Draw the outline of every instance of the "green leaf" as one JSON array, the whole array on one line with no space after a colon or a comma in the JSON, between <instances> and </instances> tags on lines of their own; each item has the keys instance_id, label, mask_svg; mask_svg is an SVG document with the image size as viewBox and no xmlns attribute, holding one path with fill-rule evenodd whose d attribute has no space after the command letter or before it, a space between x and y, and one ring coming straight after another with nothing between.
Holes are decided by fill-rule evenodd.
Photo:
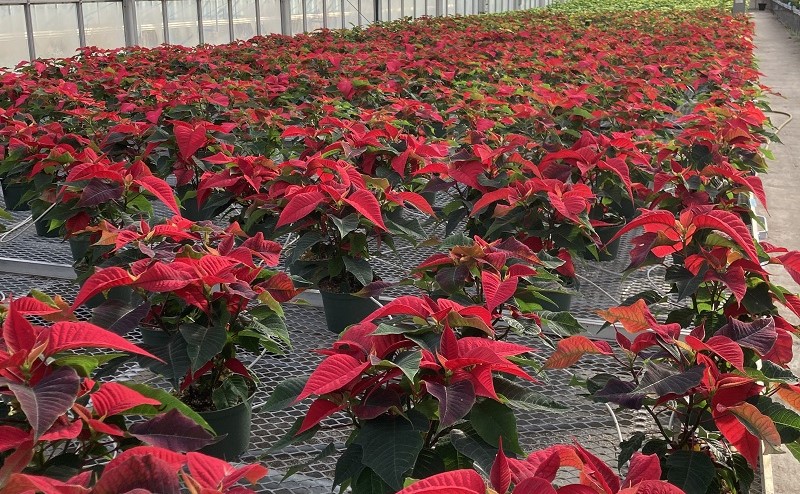
<instances>
[{"instance_id":1,"label":"green leaf","mask_svg":"<svg viewBox=\"0 0 800 494\"><path fill-rule=\"evenodd\" d=\"M423 446L423 439L421 433L415 429L413 425L403 417L394 417L382 416L377 419L369 421L363 426L355 440L363 449L363 464L372 469L375 473L395 490L400 490L407 472L412 469Z\"/></svg>"},{"instance_id":2,"label":"green leaf","mask_svg":"<svg viewBox=\"0 0 800 494\"><path fill-rule=\"evenodd\" d=\"M389 214L385 219L385 224L389 232L394 235L411 240L425 238L426 234L418 219L414 218L407 218L402 215L403 209L399 209L394 212Z\"/></svg>"},{"instance_id":3,"label":"green leaf","mask_svg":"<svg viewBox=\"0 0 800 494\"><path fill-rule=\"evenodd\" d=\"M172 337L169 341L150 350L152 354L161 359L161 361L145 358L143 363L152 371L170 381L174 388L178 388L179 382L187 373L191 364L190 358L187 352L187 342L181 337Z\"/></svg>"},{"instance_id":4,"label":"green leaf","mask_svg":"<svg viewBox=\"0 0 800 494\"><path fill-rule=\"evenodd\" d=\"M347 271L353 275L363 286L367 285L373 281L373 273L372 268L368 261L364 259L358 259L347 256L342 258Z\"/></svg>"},{"instance_id":5,"label":"green leaf","mask_svg":"<svg viewBox=\"0 0 800 494\"><path fill-rule=\"evenodd\" d=\"M253 319L250 323L250 327L266 337L273 339L277 339L291 349L291 343L288 329L282 316L269 308L261 306L250 310Z\"/></svg>"},{"instance_id":6,"label":"green leaf","mask_svg":"<svg viewBox=\"0 0 800 494\"><path fill-rule=\"evenodd\" d=\"M452 443L453 442L437 445L436 450L437 455L441 458L444 464L444 471L448 471L462 469L469 469L473 468L473 460L458 451ZM452 433L450 438L452 441Z\"/></svg>"},{"instance_id":7,"label":"green leaf","mask_svg":"<svg viewBox=\"0 0 800 494\"><path fill-rule=\"evenodd\" d=\"M182 324L179 328L180 332L187 344L186 350L190 361L190 369L193 373L199 369L222 351L227 340L227 331L225 327L220 325L214 325L207 327L193 323Z\"/></svg>"},{"instance_id":8,"label":"green leaf","mask_svg":"<svg viewBox=\"0 0 800 494\"><path fill-rule=\"evenodd\" d=\"M492 465L495 459L498 449L487 444L474 430L464 431L457 429L453 429L450 433L449 437L452 444L460 455L462 455L472 460L479 471L488 477Z\"/></svg>"},{"instance_id":9,"label":"green leaf","mask_svg":"<svg viewBox=\"0 0 800 494\"><path fill-rule=\"evenodd\" d=\"M308 376L297 376L285 380L278 384L270 395L262 410L267 411L277 411L291 406L302 391L308 379Z\"/></svg>"},{"instance_id":10,"label":"green leaf","mask_svg":"<svg viewBox=\"0 0 800 494\"><path fill-rule=\"evenodd\" d=\"M790 443L800 439L800 415L794 411L777 402L773 401L769 398L764 396L760 396L756 405L760 412L772 419L780 435L782 443Z\"/></svg>"},{"instance_id":11,"label":"green leaf","mask_svg":"<svg viewBox=\"0 0 800 494\"><path fill-rule=\"evenodd\" d=\"M354 213L349 215L344 218L340 218L333 216L331 218L333 222L339 231L340 235L340 238L345 238L347 234L357 229L359 225L359 218L357 214Z\"/></svg>"},{"instance_id":12,"label":"green leaf","mask_svg":"<svg viewBox=\"0 0 800 494\"><path fill-rule=\"evenodd\" d=\"M311 231L300 236L291 249L291 254L286 263L287 265L291 265L298 261L303 254L309 249L324 239L324 237L319 231Z\"/></svg>"},{"instance_id":13,"label":"green leaf","mask_svg":"<svg viewBox=\"0 0 800 494\"><path fill-rule=\"evenodd\" d=\"M152 416L175 409L194 421L208 431L214 433L213 429L200 415L167 391L150 387L144 384L128 382L122 382L121 384L130 388L149 398L151 398L161 402L161 406L145 405L138 406L128 411L129 414L137 415Z\"/></svg>"},{"instance_id":14,"label":"green leaf","mask_svg":"<svg viewBox=\"0 0 800 494\"><path fill-rule=\"evenodd\" d=\"M457 246L468 246L473 245L474 241L463 234L463 232L460 232L453 235L449 236L442 241L440 247L447 250Z\"/></svg>"},{"instance_id":15,"label":"green leaf","mask_svg":"<svg viewBox=\"0 0 800 494\"><path fill-rule=\"evenodd\" d=\"M421 328L409 327L395 326L384 323L380 323L377 327L372 334L375 335L384 335L405 334L411 332L418 332Z\"/></svg>"},{"instance_id":16,"label":"green leaf","mask_svg":"<svg viewBox=\"0 0 800 494\"><path fill-rule=\"evenodd\" d=\"M336 446L332 441L322 450L316 455L310 459L302 463L294 465L287 469L281 481L281 482L285 480L296 473L321 460L336 453Z\"/></svg>"},{"instance_id":17,"label":"green leaf","mask_svg":"<svg viewBox=\"0 0 800 494\"><path fill-rule=\"evenodd\" d=\"M302 443L313 437L320 428L319 424L299 434L297 434L306 416L300 416L295 421L289 430L279 439L273 443L265 452L264 456L274 452L279 451L285 447L293 444Z\"/></svg>"},{"instance_id":18,"label":"green leaf","mask_svg":"<svg viewBox=\"0 0 800 494\"><path fill-rule=\"evenodd\" d=\"M540 393L531 390L527 387L504 378L500 377L494 377L494 386L497 393L506 399L508 404L515 408L528 411L560 411L568 409L568 406Z\"/></svg>"},{"instance_id":19,"label":"green leaf","mask_svg":"<svg viewBox=\"0 0 800 494\"><path fill-rule=\"evenodd\" d=\"M212 392L212 401L217 410L222 410L246 401L250 393L250 382L243 375L235 374L227 378L216 388Z\"/></svg>"},{"instance_id":20,"label":"green leaf","mask_svg":"<svg viewBox=\"0 0 800 494\"><path fill-rule=\"evenodd\" d=\"M678 301L679 301L692 294L696 293L699 287L703 282L706 268L703 268L696 276L687 269L680 265L673 265L668 267L665 276L667 282L675 284Z\"/></svg>"},{"instance_id":21,"label":"green leaf","mask_svg":"<svg viewBox=\"0 0 800 494\"><path fill-rule=\"evenodd\" d=\"M748 288L742 301L742 304L750 314L760 314L771 313L774 306L768 283L758 283L756 286Z\"/></svg>"},{"instance_id":22,"label":"green leaf","mask_svg":"<svg viewBox=\"0 0 800 494\"><path fill-rule=\"evenodd\" d=\"M769 380L777 381L796 382L798 379L790 369L785 369L768 360L762 360L762 366L761 371L764 377L765 377Z\"/></svg>"},{"instance_id":23,"label":"green leaf","mask_svg":"<svg viewBox=\"0 0 800 494\"><path fill-rule=\"evenodd\" d=\"M714 464L708 455L704 452L688 451L677 451L672 453L667 457L666 464L666 479L672 484L684 490L686 494L706 494L707 490L715 476L715 469Z\"/></svg>"},{"instance_id":24,"label":"green leaf","mask_svg":"<svg viewBox=\"0 0 800 494\"><path fill-rule=\"evenodd\" d=\"M333 482L333 485L340 485L348 479L356 479L360 473L365 468L362 462L363 450L359 444L351 443L347 448L340 456L336 463Z\"/></svg>"},{"instance_id":25,"label":"green leaf","mask_svg":"<svg viewBox=\"0 0 800 494\"><path fill-rule=\"evenodd\" d=\"M358 477L352 486L352 494L389 494L400 489L398 488L393 488L388 485L372 470L368 468L364 468L360 473Z\"/></svg>"},{"instance_id":26,"label":"green leaf","mask_svg":"<svg viewBox=\"0 0 800 494\"><path fill-rule=\"evenodd\" d=\"M566 336L586 333L586 330L570 312L564 311L560 312L544 311L538 311L537 313L541 319L544 327L557 334L562 336Z\"/></svg>"},{"instance_id":27,"label":"green leaf","mask_svg":"<svg viewBox=\"0 0 800 494\"><path fill-rule=\"evenodd\" d=\"M635 452L640 450L646 437L643 432L637 431L629 438L620 443L620 450L618 458L618 469L621 469L628 462Z\"/></svg>"},{"instance_id":28,"label":"green leaf","mask_svg":"<svg viewBox=\"0 0 800 494\"><path fill-rule=\"evenodd\" d=\"M516 418L512 410L506 405L490 399L485 399L474 406L469 416L471 424L480 437L490 445L496 448L499 443L499 438L503 437L503 446L505 450L521 455L524 454L519 444Z\"/></svg>"},{"instance_id":29,"label":"green leaf","mask_svg":"<svg viewBox=\"0 0 800 494\"><path fill-rule=\"evenodd\" d=\"M83 377L88 377L99 366L114 359L127 357L127 354L121 353L111 353L109 354L87 355L67 355L59 358L53 361L53 365L58 367L63 366L68 366L74 369Z\"/></svg>"},{"instance_id":30,"label":"green leaf","mask_svg":"<svg viewBox=\"0 0 800 494\"><path fill-rule=\"evenodd\" d=\"M429 449L423 449L418 456L412 475L414 478L421 479L446 471L444 460L439 453L439 449L437 446L436 451Z\"/></svg>"},{"instance_id":31,"label":"green leaf","mask_svg":"<svg viewBox=\"0 0 800 494\"><path fill-rule=\"evenodd\" d=\"M415 351L405 351L398 354L393 361L390 361L389 364L401 370L406 377L413 383L417 374L422 357L422 353L419 349Z\"/></svg>"}]
</instances>

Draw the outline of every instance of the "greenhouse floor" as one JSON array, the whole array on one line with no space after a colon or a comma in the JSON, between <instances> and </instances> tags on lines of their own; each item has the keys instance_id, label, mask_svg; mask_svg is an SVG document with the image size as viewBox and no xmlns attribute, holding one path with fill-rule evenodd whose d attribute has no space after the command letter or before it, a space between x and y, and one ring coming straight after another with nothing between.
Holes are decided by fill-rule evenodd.
<instances>
[{"instance_id":1,"label":"greenhouse floor","mask_svg":"<svg viewBox=\"0 0 800 494\"><path fill-rule=\"evenodd\" d=\"M769 206L769 242L791 249L800 249L800 236L797 232L800 225L800 204L797 200L797 192L800 187L800 83L800 42L769 11L751 13L756 25L755 54L759 69L763 73L762 82L776 94L769 94L768 100L773 110L793 115L792 119L781 130L779 136L782 142L773 144L771 149L776 159L770 163L771 172L762 176ZM765 494L789 494L798 492L800 476L796 461L790 454L766 456L765 465ZM784 271L775 272L775 282L792 289L797 293L800 289ZM795 339L795 360L791 366L795 373L800 371L800 362L797 357L800 345ZM776 127L782 124L790 118L782 114L770 115Z\"/></svg>"}]
</instances>

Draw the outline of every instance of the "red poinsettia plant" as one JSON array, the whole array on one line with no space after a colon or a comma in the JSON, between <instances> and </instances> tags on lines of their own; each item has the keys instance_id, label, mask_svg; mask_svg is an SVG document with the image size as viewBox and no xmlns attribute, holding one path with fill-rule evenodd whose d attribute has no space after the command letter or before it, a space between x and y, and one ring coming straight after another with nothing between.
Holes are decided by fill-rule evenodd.
<instances>
[{"instance_id":1,"label":"red poinsettia plant","mask_svg":"<svg viewBox=\"0 0 800 494\"><path fill-rule=\"evenodd\" d=\"M549 257L541 258L527 245L514 238L487 242L477 235L471 240L459 235L443 240L442 247L451 246L447 253L432 254L412 271L413 278L410 282L433 297L443 297L467 305L482 305L491 313L493 325L506 327L499 338L503 338L510 332L544 337L541 331L543 325L561 335L573 334L583 330L579 323L567 312L555 313L549 310L553 301L546 295L566 289L561 285L561 278L556 270L565 264L561 259ZM527 320L528 324L521 324L519 320Z\"/></svg>"},{"instance_id":2,"label":"red poinsettia plant","mask_svg":"<svg viewBox=\"0 0 800 494\"><path fill-rule=\"evenodd\" d=\"M286 381L276 388L267 406L276 408L296 403L308 397L315 397L307 412L289 432L298 440L304 440L325 429L324 419L336 413L345 413L354 423L347 449L337 461L337 470L348 473L337 478L336 483L349 487L355 492L393 492L402 487L404 478L424 476L444 470L444 465L461 458L471 462L493 455L502 437L507 448L520 454L513 408L530 409L561 406L523 385L535 379L521 366L531 362L523 357L532 350L526 346L495 339L491 312L482 306L461 304L444 298L436 300L426 297L403 296L395 299L376 311L362 322L347 329L332 348L320 351L326 357L308 378Z\"/></svg>"},{"instance_id":3,"label":"red poinsettia plant","mask_svg":"<svg viewBox=\"0 0 800 494\"><path fill-rule=\"evenodd\" d=\"M347 161L329 159L316 155L307 159L286 161L281 166L281 173L269 187L270 202L279 213L276 224L276 233L290 233L296 236L287 264L301 276L330 292L355 293L375 281L375 275L369 261L371 253L370 242L377 242L376 248L383 244L394 246L394 237L400 237L415 240L426 236L418 219L403 215L407 203L425 213L433 215L430 204L418 194L410 191L394 191L387 180L367 177Z\"/></svg>"},{"instance_id":4,"label":"red poinsettia plant","mask_svg":"<svg viewBox=\"0 0 800 494\"><path fill-rule=\"evenodd\" d=\"M63 183L56 193L56 205L47 216L57 221L51 223L51 228L64 224L66 237L72 237L83 231L90 225L96 225L103 220L118 226L122 226L136 216L148 218L153 215L153 205L149 196L161 202L178 215L179 211L172 188L164 180L154 176L141 160L131 164L123 162L111 162L106 155L99 155L89 148L76 156Z\"/></svg>"},{"instance_id":5,"label":"red poinsettia plant","mask_svg":"<svg viewBox=\"0 0 800 494\"><path fill-rule=\"evenodd\" d=\"M501 446L491 467L489 476L491 488L487 487L486 482L475 470L460 469L438 474L410 484L397 494L444 494L457 492L464 494L684 494L683 490L660 479L662 471L659 459L656 455L633 454L627 475L622 479L599 458L576 443L575 445L557 445L531 453L523 460L507 457ZM555 479L562 470L579 475L579 483L561 482Z\"/></svg>"},{"instance_id":6,"label":"red poinsettia plant","mask_svg":"<svg viewBox=\"0 0 800 494\"><path fill-rule=\"evenodd\" d=\"M277 265L281 247L259 234L247 238L235 223L225 230L207 223L201 225L177 216L166 222L152 227L144 221L124 229L109 227L101 231L101 243L114 246L109 264L98 269L86 279L73 304L76 308L99 293L124 286L132 290L130 301L109 300L95 310L95 319L126 333L139 325L146 331L155 330L153 352L167 363L152 363L151 369L163 376L186 395L196 395L195 406L201 409L223 409L247 399L253 393L253 376L235 355L239 346L253 351L268 350L279 353L282 344L290 344L279 303L293 298L297 293L287 274L266 269Z\"/></svg>"},{"instance_id":7,"label":"red poinsettia plant","mask_svg":"<svg viewBox=\"0 0 800 494\"><path fill-rule=\"evenodd\" d=\"M259 464L235 466L224 461L197 452L181 453L165 448L149 446L138 446L124 451L100 468L95 479L90 470L65 480L54 479L46 476L12 472L5 483L0 485L7 493L23 493L28 492L96 494L119 492L156 492L166 494L177 494L184 491L193 494L218 493L245 494L257 492L239 484L243 479L254 485L267 474L267 468Z\"/></svg>"},{"instance_id":8,"label":"red poinsettia plant","mask_svg":"<svg viewBox=\"0 0 800 494\"><path fill-rule=\"evenodd\" d=\"M770 282L769 275L760 264L761 259L784 265L792 276L797 276L795 252L780 252L774 257L756 244L738 214L709 207L686 209L677 218L668 211L644 211L624 229L643 227L644 233L634 239L635 248L631 255L633 268L651 262L664 263L665 282L673 295L647 293L632 298L635 302L599 312L606 321L620 325L625 332L617 332L618 351L613 351L607 343L591 341L584 336L573 336L560 342L555 353L545 362L545 368L566 368L585 354L602 354L611 357L628 372L630 379L604 373L591 377L584 383L592 399L628 409L644 410L654 421L659 434L655 438L638 433L622 444L621 466L637 450L658 454L665 463L664 477L691 494L712 491L746 492L758 467L762 442L772 449L784 444L794 453L800 433L800 414L772 399L777 394L793 407L797 402L797 379L786 366L792 359L792 335L798 331L778 310L781 305L798 314L798 298ZM684 477L689 468L702 475Z\"/></svg>"},{"instance_id":9,"label":"red poinsettia plant","mask_svg":"<svg viewBox=\"0 0 800 494\"><path fill-rule=\"evenodd\" d=\"M54 300L39 293L38 297L15 298L2 307L2 338L0 342L0 391L5 396L0 417L0 451L4 463L0 471L0 489L4 492L119 492L137 488L160 492L178 492L178 471L186 464L189 470L181 475L192 492L200 492L201 488L229 490L238 479L245 476L254 481L267 472L260 465L252 465L237 469L221 461L193 452L213 442L213 436L200 425L205 423L198 415L163 391L141 384L111 381L97 381L91 377L108 362L131 354L154 360L158 358L120 336L90 323L76 321L69 307L57 296ZM35 325L28 320L31 315L56 321L48 326ZM162 461L169 462L169 468L163 468ZM144 467L149 475L140 475Z\"/></svg>"}]
</instances>

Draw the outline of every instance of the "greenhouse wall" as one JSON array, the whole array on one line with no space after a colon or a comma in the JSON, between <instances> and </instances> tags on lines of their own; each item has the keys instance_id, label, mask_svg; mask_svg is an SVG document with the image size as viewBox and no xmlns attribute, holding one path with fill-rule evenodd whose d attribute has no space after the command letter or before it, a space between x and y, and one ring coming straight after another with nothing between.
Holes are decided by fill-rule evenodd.
<instances>
[{"instance_id":1,"label":"greenhouse wall","mask_svg":"<svg viewBox=\"0 0 800 494\"><path fill-rule=\"evenodd\" d=\"M409 17L502 12L547 6L552 0L79 0L54 2L46 0L0 0L0 66L14 67L21 60L72 56L79 47L90 46L113 48L136 45L154 47L164 43L186 45L226 43L272 33L293 34L324 28L336 29L367 25L377 21L388 21Z\"/></svg>"}]
</instances>

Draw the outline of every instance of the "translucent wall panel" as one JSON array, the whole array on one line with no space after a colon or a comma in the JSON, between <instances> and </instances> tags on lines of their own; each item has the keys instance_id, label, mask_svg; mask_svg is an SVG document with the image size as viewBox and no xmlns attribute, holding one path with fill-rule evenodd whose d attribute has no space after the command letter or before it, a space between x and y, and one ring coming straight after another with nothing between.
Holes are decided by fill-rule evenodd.
<instances>
[{"instance_id":1,"label":"translucent wall panel","mask_svg":"<svg viewBox=\"0 0 800 494\"><path fill-rule=\"evenodd\" d=\"M265 35L273 33L279 34L282 32L281 25L281 21L279 5L279 0L259 0L261 33Z\"/></svg>"},{"instance_id":2,"label":"translucent wall panel","mask_svg":"<svg viewBox=\"0 0 800 494\"><path fill-rule=\"evenodd\" d=\"M414 14L415 18L418 17L425 15L426 9L426 0L414 0L415 9Z\"/></svg>"},{"instance_id":3,"label":"translucent wall panel","mask_svg":"<svg viewBox=\"0 0 800 494\"><path fill-rule=\"evenodd\" d=\"M199 44L199 37L197 19L197 4L195 0L168 0L166 3L167 9L169 36L169 43L187 46L194 46ZM209 42L207 38L205 42Z\"/></svg>"},{"instance_id":4,"label":"translucent wall panel","mask_svg":"<svg viewBox=\"0 0 800 494\"><path fill-rule=\"evenodd\" d=\"M306 27L306 31L310 32L323 27L323 11L322 2L325 0L305 0Z\"/></svg>"},{"instance_id":5,"label":"translucent wall panel","mask_svg":"<svg viewBox=\"0 0 800 494\"><path fill-rule=\"evenodd\" d=\"M9 6L4 5L0 7L0 19L4 20L2 29L0 29L0 67L14 67L21 61L29 58L24 10L23 6L19 5Z\"/></svg>"},{"instance_id":6,"label":"translucent wall panel","mask_svg":"<svg viewBox=\"0 0 800 494\"><path fill-rule=\"evenodd\" d=\"M78 32L77 9L76 4L33 4L31 9L36 55L41 58L66 57L74 55L80 45Z\"/></svg>"},{"instance_id":7,"label":"translucent wall panel","mask_svg":"<svg viewBox=\"0 0 800 494\"><path fill-rule=\"evenodd\" d=\"M426 8L425 13L430 16L435 16L436 14L436 0L426 0Z\"/></svg>"},{"instance_id":8,"label":"translucent wall panel","mask_svg":"<svg viewBox=\"0 0 800 494\"><path fill-rule=\"evenodd\" d=\"M290 15L291 19L289 32L292 34L302 33L305 29L305 18L304 14L305 10L305 0L290 0Z\"/></svg>"},{"instance_id":9,"label":"translucent wall panel","mask_svg":"<svg viewBox=\"0 0 800 494\"><path fill-rule=\"evenodd\" d=\"M256 0L232 0L232 13L234 25L234 35L235 39L245 40L251 38L257 34L256 25Z\"/></svg>"},{"instance_id":10,"label":"translucent wall panel","mask_svg":"<svg viewBox=\"0 0 800 494\"><path fill-rule=\"evenodd\" d=\"M404 1L403 10L403 17L414 17L414 0L406 0Z\"/></svg>"},{"instance_id":11,"label":"translucent wall panel","mask_svg":"<svg viewBox=\"0 0 800 494\"><path fill-rule=\"evenodd\" d=\"M125 40L123 25L123 11L121 2L88 2L82 4L82 8L84 19L85 38L87 46L97 46L103 48L115 48L124 46Z\"/></svg>"},{"instance_id":12,"label":"translucent wall panel","mask_svg":"<svg viewBox=\"0 0 800 494\"><path fill-rule=\"evenodd\" d=\"M326 2L326 24L327 28L332 29L339 29L342 27L341 6L341 0L321 0Z\"/></svg>"},{"instance_id":13,"label":"translucent wall panel","mask_svg":"<svg viewBox=\"0 0 800 494\"><path fill-rule=\"evenodd\" d=\"M366 24L372 20L368 21L364 18L359 15L358 8L357 0L345 0L345 9L344 13L345 19L345 27L348 28L359 25L360 20L362 24Z\"/></svg>"},{"instance_id":14,"label":"translucent wall panel","mask_svg":"<svg viewBox=\"0 0 800 494\"><path fill-rule=\"evenodd\" d=\"M140 45L148 47L155 47L165 42L162 9L162 3L159 1L146 0L148 1L137 1L135 5L136 7L136 15L138 26L138 40Z\"/></svg>"},{"instance_id":15,"label":"translucent wall panel","mask_svg":"<svg viewBox=\"0 0 800 494\"><path fill-rule=\"evenodd\" d=\"M452 16L456 14L456 0L447 0L445 3L446 15Z\"/></svg>"},{"instance_id":16,"label":"translucent wall panel","mask_svg":"<svg viewBox=\"0 0 800 494\"><path fill-rule=\"evenodd\" d=\"M227 0L202 0L201 4L202 8L203 22L204 43L213 44L222 44L230 42L230 37L228 19L228 5Z\"/></svg>"},{"instance_id":17,"label":"translucent wall panel","mask_svg":"<svg viewBox=\"0 0 800 494\"><path fill-rule=\"evenodd\" d=\"M396 20L402 18L402 0L386 0L388 3L390 20Z\"/></svg>"}]
</instances>

